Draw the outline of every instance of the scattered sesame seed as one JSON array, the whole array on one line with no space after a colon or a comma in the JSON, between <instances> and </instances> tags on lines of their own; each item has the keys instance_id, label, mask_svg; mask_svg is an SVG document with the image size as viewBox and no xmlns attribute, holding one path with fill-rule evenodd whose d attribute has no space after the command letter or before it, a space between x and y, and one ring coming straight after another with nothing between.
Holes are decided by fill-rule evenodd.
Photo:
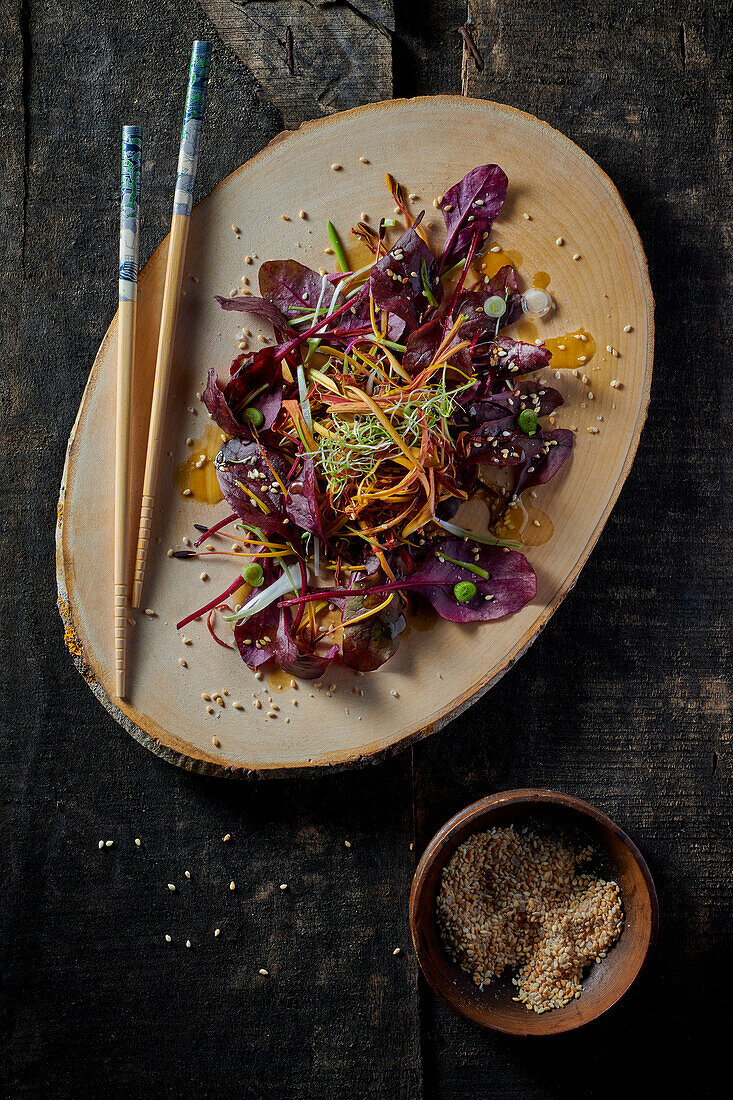
<instances>
[{"instance_id":1,"label":"scattered sesame seed","mask_svg":"<svg viewBox=\"0 0 733 1100\"><path fill-rule=\"evenodd\" d=\"M212 738L212 743L215 747L219 748L221 744L219 739L215 736L213 737ZM212 712L213 714L213 710L212 708Z\"/></svg>"},{"instance_id":2,"label":"scattered sesame seed","mask_svg":"<svg viewBox=\"0 0 733 1100\"><path fill-rule=\"evenodd\" d=\"M175 892L176 888L174 884L170 883L167 884L169 891Z\"/></svg>"},{"instance_id":3,"label":"scattered sesame seed","mask_svg":"<svg viewBox=\"0 0 733 1100\"><path fill-rule=\"evenodd\" d=\"M625 333L629 333L633 331L632 325L628 324L626 325L625 325L623 330Z\"/></svg>"},{"instance_id":4,"label":"scattered sesame seed","mask_svg":"<svg viewBox=\"0 0 733 1100\"><path fill-rule=\"evenodd\" d=\"M181 657L181 658L177 659L179 660L179 665L184 668L188 668L187 663L185 659Z\"/></svg>"},{"instance_id":5,"label":"scattered sesame seed","mask_svg":"<svg viewBox=\"0 0 733 1100\"><path fill-rule=\"evenodd\" d=\"M291 222L291 218L288 215L282 214L281 215L281 219L287 222Z\"/></svg>"},{"instance_id":6,"label":"scattered sesame seed","mask_svg":"<svg viewBox=\"0 0 733 1100\"><path fill-rule=\"evenodd\" d=\"M234 700L232 704L233 708L239 710L243 710L245 709L242 703L238 701Z\"/></svg>"},{"instance_id":7,"label":"scattered sesame seed","mask_svg":"<svg viewBox=\"0 0 733 1100\"><path fill-rule=\"evenodd\" d=\"M191 876L190 871L186 870L184 872L185 877L189 879L191 878Z\"/></svg>"},{"instance_id":8,"label":"scattered sesame seed","mask_svg":"<svg viewBox=\"0 0 733 1100\"><path fill-rule=\"evenodd\" d=\"M258 699L254 699L254 705L257 710L261 709L262 705L261 701Z\"/></svg>"},{"instance_id":9,"label":"scattered sesame seed","mask_svg":"<svg viewBox=\"0 0 733 1100\"><path fill-rule=\"evenodd\" d=\"M524 212L522 216L524 220L528 220L527 221L531 220L531 217L529 213Z\"/></svg>"},{"instance_id":10,"label":"scattered sesame seed","mask_svg":"<svg viewBox=\"0 0 733 1100\"><path fill-rule=\"evenodd\" d=\"M576 252L573 256L573 260L578 261L581 259L581 254L577 253Z\"/></svg>"},{"instance_id":11,"label":"scattered sesame seed","mask_svg":"<svg viewBox=\"0 0 733 1100\"><path fill-rule=\"evenodd\" d=\"M235 891L236 887L234 880L232 880L229 885L230 892L231 891Z\"/></svg>"},{"instance_id":12,"label":"scattered sesame seed","mask_svg":"<svg viewBox=\"0 0 733 1100\"><path fill-rule=\"evenodd\" d=\"M402 953L401 948L397 947L392 952L393 956L397 956L401 954Z\"/></svg>"},{"instance_id":13,"label":"scattered sesame seed","mask_svg":"<svg viewBox=\"0 0 733 1100\"><path fill-rule=\"evenodd\" d=\"M204 572L203 571L200 575L200 580L202 581L206 581L210 578L209 577L208 573Z\"/></svg>"},{"instance_id":14,"label":"scattered sesame seed","mask_svg":"<svg viewBox=\"0 0 733 1100\"><path fill-rule=\"evenodd\" d=\"M586 429L589 434L597 434L599 433L599 429L594 426L590 426Z\"/></svg>"},{"instance_id":15,"label":"scattered sesame seed","mask_svg":"<svg viewBox=\"0 0 733 1100\"><path fill-rule=\"evenodd\" d=\"M268 970L264 968L260 968L258 972L260 975L264 976L268 976L269 974Z\"/></svg>"},{"instance_id":16,"label":"scattered sesame seed","mask_svg":"<svg viewBox=\"0 0 733 1100\"><path fill-rule=\"evenodd\" d=\"M235 224L232 224L231 228L233 233L240 235L241 233L241 228Z\"/></svg>"},{"instance_id":17,"label":"scattered sesame seed","mask_svg":"<svg viewBox=\"0 0 733 1100\"><path fill-rule=\"evenodd\" d=\"M618 389L622 388L622 382L617 379L612 379L610 382L610 387L614 389Z\"/></svg>"},{"instance_id":18,"label":"scattered sesame seed","mask_svg":"<svg viewBox=\"0 0 733 1100\"><path fill-rule=\"evenodd\" d=\"M188 938L186 941L186 948L191 948L192 945L190 940Z\"/></svg>"},{"instance_id":19,"label":"scattered sesame seed","mask_svg":"<svg viewBox=\"0 0 733 1100\"><path fill-rule=\"evenodd\" d=\"M557 246L561 247L562 246L563 246L565 242L563 237L559 236L560 237L557 237L555 242Z\"/></svg>"},{"instance_id":20,"label":"scattered sesame seed","mask_svg":"<svg viewBox=\"0 0 733 1100\"><path fill-rule=\"evenodd\" d=\"M103 840L100 840L98 843L98 847L100 850L104 848L105 845Z\"/></svg>"},{"instance_id":21,"label":"scattered sesame seed","mask_svg":"<svg viewBox=\"0 0 733 1100\"><path fill-rule=\"evenodd\" d=\"M397 690L393 689L390 692L390 693L392 697L399 698L399 693Z\"/></svg>"},{"instance_id":22,"label":"scattered sesame seed","mask_svg":"<svg viewBox=\"0 0 733 1100\"><path fill-rule=\"evenodd\" d=\"M192 490L188 488L184 489L182 494L184 497L188 497L192 495Z\"/></svg>"},{"instance_id":23,"label":"scattered sesame seed","mask_svg":"<svg viewBox=\"0 0 733 1100\"><path fill-rule=\"evenodd\" d=\"M231 838L231 834L227 833L222 839L223 842L228 842Z\"/></svg>"},{"instance_id":24,"label":"scattered sesame seed","mask_svg":"<svg viewBox=\"0 0 733 1100\"><path fill-rule=\"evenodd\" d=\"M497 245L495 245L490 248L491 253L497 253L501 252L501 246Z\"/></svg>"},{"instance_id":25,"label":"scattered sesame seed","mask_svg":"<svg viewBox=\"0 0 733 1100\"><path fill-rule=\"evenodd\" d=\"M135 838L134 842L137 847L141 847L141 841L139 838Z\"/></svg>"},{"instance_id":26,"label":"scattered sesame seed","mask_svg":"<svg viewBox=\"0 0 733 1100\"><path fill-rule=\"evenodd\" d=\"M106 840L105 842L105 846L108 847L112 847L115 841L111 840Z\"/></svg>"},{"instance_id":27,"label":"scattered sesame seed","mask_svg":"<svg viewBox=\"0 0 733 1100\"><path fill-rule=\"evenodd\" d=\"M214 714L214 709L211 705L207 705L206 710L208 714Z\"/></svg>"},{"instance_id":28,"label":"scattered sesame seed","mask_svg":"<svg viewBox=\"0 0 733 1100\"><path fill-rule=\"evenodd\" d=\"M345 843L345 847L350 848L352 846L350 841L346 840L345 839L344 845Z\"/></svg>"},{"instance_id":29,"label":"scattered sesame seed","mask_svg":"<svg viewBox=\"0 0 733 1100\"><path fill-rule=\"evenodd\" d=\"M156 613L153 609L149 608L146 608L144 612L145 615L149 617L155 617Z\"/></svg>"},{"instance_id":30,"label":"scattered sesame seed","mask_svg":"<svg viewBox=\"0 0 733 1100\"><path fill-rule=\"evenodd\" d=\"M287 883L281 883L279 887L281 891L285 891L289 888L288 887Z\"/></svg>"},{"instance_id":31,"label":"scattered sesame seed","mask_svg":"<svg viewBox=\"0 0 733 1100\"><path fill-rule=\"evenodd\" d=\"M335 163L331 164L331 170L335 171L339 171L342 170L342 165L338 163Z\"/></svg>"}]
</instances>

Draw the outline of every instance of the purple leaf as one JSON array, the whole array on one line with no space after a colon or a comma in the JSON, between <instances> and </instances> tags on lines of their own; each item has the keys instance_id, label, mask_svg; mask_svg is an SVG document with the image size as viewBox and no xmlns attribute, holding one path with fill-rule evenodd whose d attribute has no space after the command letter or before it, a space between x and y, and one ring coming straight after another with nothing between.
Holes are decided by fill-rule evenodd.
<instances>
[{"instance_id":1,"label":"purple leaf","mask_svg":"<svg viewBox=\"0 0 733 1100\"><path fill-rule=\"evenodd\" d=\"M316 493L316 476L313 462L310 457L304 457L300 472L289 481L286 502L286 511L292 522L302 529L311 533L319 538L323 539L323 535Z\"/></svg>"},{"instance_id":2,"label":"purple leaf","mask_svg":"<svg viewBox=\"0 0 733 1100\"><path fill-rule=\"evenodd\" d=\"M274 603L259 612L235 624L234 635L236 644L241 657L245 664L254 669L271 659L276 653L276 635L278 627L278 609Z\"/></svg>"},{"instance_id":3,"label":"purple leaf","mask_svg":"<svg viewBox=\"0 0 733 1100\"><path fill-rule=\"evenodd\" d=\"M351 627L347 625L349 620L384 602L385 596L381 594L348 596L344 602L342 620L344 625L342 659L344 664L363 672L374 671L392 657L399 647L399 637L405 627L404 602L399 593L395 591L390 602L383 610ZM385 579L380 571L372 571L370 579L375 583L380 583ZM364 587L365 578L362 573L355 581L352 574L352 583Z\"/></svg>"},{"instance_id":4,"label":"purple leaf","mask_svg":"<svg viewBox=\"0 0 733 1100\"><path fill-rule=\"evenodd\" d=\"M488 547L462 539L445 539L431 545L432 552L421 567L409 578L410 587L423 593L441 617L453 622L485 621L499 618L518 611L535 596L537 584L534 570L523 554L498 548ZM465 602L459 602L454 593L454 585L465 581L471 582L476 590L475 595ZM441 562L439 554L482 570L489 575L488 579L444 558Z\"/></svg>"},{"instance_id":5,"label":"purple leaf","mask_svg":"<svg viewBox=\"0 0 733 1100\"><path fill-rule=\"evenodd\" d=\"M215 460L217 475L222 494L234 512L249 526L255 526L266 532L284 534L285 500L277 482L273 476L273 469L284 483L291 465L277 452L253 441L233 439L224 443ZM265 510L257 504L255 497L261 502Z\"/></svg>"},{"instance_id":6,"label":"purple leaf","mask_svg":"<svg viewBox=\"0 0 733 1100\"><path fill-rule=\"evenodd\" d=\"M423 276L435 301L439 303L442 298L442 285L438 277L436 262L432 252L416 231L420 218L399 239L387 255L372 267L370 277L371 292L376 306L383 311L400 317L412 329L417 328L432 306L424 290Z\"/></svg>"},{"instance_id":7,"label":"purple leaf","mask_svg":"<svg viewBox=\"0 0 733 1100\"><path fill-rule=\"evenodd\" d=\"M207 384L203 394L203 399L207 409L215 422L225 433L237 437L245 437L251 434L248 429L244 428L236 419L231 410L218 380L216 368L209 368Z\"/></svg>"},{"instance_id":8,"label":"purple leaf","mask_svg":"<svg viewBox=\"0 0 733 1100\"><path fill-rule=\"evenodd\" d=\"M334 645L326 654L318 654L311 650L305 651L295 641L292 636L289 614L282 608L279 618L274 655L281 668L292 675L307 679L315 679L322 675L326 668L339 653L338 645Z\"/></svg>"},{"instance_id":9,"label":"purple leaf","mask_svg":"<svg viewBox=\"0 0 733 1100\"><path fill-rule=\"evenodd\" d=\"M271 322L274 328L284 332L291 328L288 320L276 305L264 298L249 296L227 298L215 295L216 300L224 310L241 312L259 316Z\"/></svg>"},{"instance_id":10,"label":"purple leaf","mask_svg":"<svg viewBox=\"0 0 733 1100\"><path fill-rule=\"evenodd\" d=\"M441 269L455 263L467 254L473 234L478 230L479 234L488 233L504 202L508 184L507 176L497 164L475 167L458 183L445 192L442 207L446 228L446 239L441 262Z\"/></svg>"},{"instance_id":11,"label":"purple leaf","mask_svg":"<svg viewBox=\"0 0 733 1100\"><path fill-rule=\"evenodd\" d=\"M530 373L548 366L551 359L551 352L544 346L515 341L509 337L503 336L492 342L490 350L490 364L503 374L517 375Z\"/></svg>"},{"instance_id":12,"label":"purple leaf","mask_svg":"<svg viewBox=\"0 0 733 1100\"><path fill-rule=\"evenodd\" d=\"M238 357L232 365L232 377L224 391L226 402L235 417L245 422L244 412L246 408L258 409L264 419L260 429L265 430L272 426L281 408L283 387L282 368L280 361L275 359L272 348L266 348L256 354L246 362L244 355Z\"/></svg>"},{"instance_id":13,"label":"purple leaf","mask_svg":"<svg viewBox=\"0 0 733 1100\"><path fill-rule=\"evenodd\" d=\"M262 264L259 273L259 284L261 295L272 303L292 322L302 321L307 312L304 307L310 307L311 312L315 309L321 295L322 277L316 272L295 260L271 260ZM330 306L333 290L327 290L323 297L322 308Z\"/></svg>"},{"instance_id":14,"label":"purple leaf","mask_svg":"<svg viewBox=\"0 0 733 1100\"><path fill-rule=\"evenodd\" d=\"M521 442L521 446L525 453L526 462L514 490L514 496L519 495L524 489L540 484L544 484L551 480L570 457L574 444L574 433L566 429L557 429L542 433L539 449L536 445L537 438L524 437L525 441Z\"/></svg>"},{"instance_id":15,"label":"purple leaf","mask_svg":"<svg viewBox=\"0 0 733 1100\"><path fill-rule=\"evenodd\" d=\"M489 299L497 296L506 300L507 310L499 320L499 329L503 328L516 322L522 315L521 298L514 269L509 265L504 265L489 282L477 290L464 291L455 304L452 311L453 320L463 313L467 318L460 330L460 338L480 343L488 339L494 342L497 331L497 319L487 315L484 306Z\"/></svg>"},{"instance_id":16,"label":"purple leaf","mask_svg":"<svg viewBox=\"0 0 733 1100\"><path fill-rule=\"evenodd\" d=\"M430 365L446 334L444 323L445 317L432 319L411 333L408 338L402 364L407 373L414 377ZM451 365L469 375L473 372L469 349L464 348L451 358ZM459 332L453 342L457 343L463 339Z\"/></svg>"}]
</instances>

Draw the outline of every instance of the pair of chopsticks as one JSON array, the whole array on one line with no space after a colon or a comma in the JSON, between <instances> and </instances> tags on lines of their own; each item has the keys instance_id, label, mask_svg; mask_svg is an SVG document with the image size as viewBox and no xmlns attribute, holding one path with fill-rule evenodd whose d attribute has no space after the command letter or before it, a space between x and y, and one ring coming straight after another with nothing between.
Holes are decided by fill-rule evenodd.
<instances>
[{"instance_id":1,"label":"pair of chopsticks","mask_svg":"<svg viewBox=\"0 0 733 1100\"><path fill-rule=\"evenodd\" d=\"M200 130L205 105L212 44L195 40L192 49L179 155L163 297L149 429L131 604L140 607L148 551L178 309L198 157ZM114 616L116 692L119 698L125 698L127 690L126 661L128 576L127 571L127 540L129 505L129 472L132 374L133 370L136 316L142 139L141 127L126 125L123 129L120 234L115 486L114 578Z\"/></svg>"}]
</instances>

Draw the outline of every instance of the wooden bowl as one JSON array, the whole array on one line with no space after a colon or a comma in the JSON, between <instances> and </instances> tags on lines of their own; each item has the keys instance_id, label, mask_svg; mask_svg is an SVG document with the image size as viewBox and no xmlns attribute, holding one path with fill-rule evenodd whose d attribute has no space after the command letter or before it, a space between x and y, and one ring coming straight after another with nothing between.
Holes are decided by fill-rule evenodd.
<instances>
[{"instance_id":1,"label":"wooden bowl","mask_svg":"<svg viewBox=\"0 0 733 1100\"><path fill-rule=\"evenodd\" d=\"M280 137L220 184L192 213L143 605L156 613L154 618L131 612L128 701L115 698L112 580L114 489L110 452L114 429L117 323L114 319L98 351L69 442L57 523L57 576L67 644L99 702L139 741L171 763L216 776L273 775L354 765L379 758L444 725L494 684L532 642L572 587L595 544L632 464L648 405L653 353L653 302L644 254L637 232L612 182L584 152L553 128L511 107L457 96L379 103L318 120ZM547 380L563 392L567 404L556 413L556 427L578 426L573 457L532 502L555 525L552 539L527 551L538 579L537 597L518 613L494 623L465 625L442 622L430 633L413 629L394 658L376 673L358 678L349 669L330 668L322 692L300 685L297 708L291 706L289 677L281 694L281 717L274 721L253 706L251 693L263 689L237 655L211 642L203 622L186 628L193 644L184 651L174 623L230 585L235 570L225 558L207 559L208 582L198 580L203 565L166 557L198 523L213 523L228 513L225 505L204 505L182 497L174 471L191 453L184 440L201 438L208 418L197 396L212 365L223 378L238 351L236 335L243 315L221 311L213 295L228 295L245 275L256 290L258 264L267 258L296 257L315 268L328 264L326 222L330 218L345 239L361 211L368 211L374 224L394 209L384 181L388 170L425 205L427 222L442 222L432 200L476 165L499 162L510 176L509 195L491 235L505 249L523 255L519 271L526 286L537 272L549 273L558 308L541 324L541 335L552 338L583 325L598 343L587 386L569 371ZM131 514L138 515L167 247L165 240L141 272L133 391ZM225 690L245 708L207 708L201 696ZM270 327L249 316L244 323L256 336Z\"/></svg>"},{"instance_id":2,"label":"wooden bowl","mask_svg":"<svg viewBox=\"0 0 733 1100\"><path fill-rule=\"evenodd\" d=\"M657 936L658 904L655 888L647 865L634 843L606 814L576 797L546 790L522 789L497 793L472 804L451 818L429 843L417 867L412 886L409 913L413 942L422 972L435 993L458 1014L483 1027L520 1037L558 1034L575 1029L601 1016L620 1000L637 977ZM525 825L532 821L582 836L599 854L593 866L620 885L624 910L624 929L605 959L585 973L581 997L560 1008L537 1014L512 999L516 992L507 974L480 991L466 974L445 953L436 920L435 905L442 870L458 846L470 835L501 824Z\"/></svg>"}]
</instances>

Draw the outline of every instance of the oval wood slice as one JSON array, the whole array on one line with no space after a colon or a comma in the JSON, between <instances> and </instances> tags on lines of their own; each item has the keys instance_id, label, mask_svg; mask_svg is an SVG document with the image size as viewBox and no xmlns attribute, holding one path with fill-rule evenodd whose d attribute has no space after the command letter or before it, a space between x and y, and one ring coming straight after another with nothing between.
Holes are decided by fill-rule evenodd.
<instances>
[{"instance_id":1,"label":"oval wood slice","mask_svg":"<svg viewBox=\"0 0 733 1100\"><path fill-rule=\"evenodd\" d=\"M94 363L69 443L59 507L57 550L59 597L69 647L96 696L132 735L161 756L184 767L212 774L280 773L353 764L376 759L444 725L488 689L530 644L573 585L594 546L631 466L648 406L653 350L653 301L642 244L614 186L593 161L562 134L528 115L502 105L452 96L375 104L306 124L298 132L285 133L221 184L193 211L144 603L156 616L130 612L129 703L114 698L112 576L114 486L113 455L117 323L113 320ZM388 170L426 207L426 221L443 225L432 200L476 165L497 161L510 177L509 195L491 238L521 255L524 283L537 271L549 272L557 309L539 324L541 336L557 336L582 326L596 338L598 352L587 370L594 395L568 371L547 377L567 398L554 426L577 425L576 449L565 469L537 494L536 505L551 517L555 530L550 542L527 550L538 577L537 598L519 613L498 622L466 626L441 622L429 632L410 631L396 656L377 673L359 677L343 667L328 670L322 689L302 681L297 690L269 685L280 711L267 719L268 680L258 683L236 654L213 643L202 621L185 629L194 644L184 647L174 623L231 583L232 560L207 558L208 581L199 581L202 563L166 557L198 523L212 523L226 514L223 503L208 507L183 498L173 482L173 469L187 457L186 436L201 437L209 417L197 398L211 365L226 377L242 320L255 335L269 331L255 319L220 310L213 295L228 295L246 274L255 292L258 262L289 256L333 271L333 256L324 255L326 219L334 221L344 240L363 210L374 224L393 210L383 179ZM133 516L139 500L167 243L162 243L140 276L133 435ZM225 705L208 714L202 695L226 690ZM255 689L264 702L260 711L252 703Z\"/></svg>"}]
</instances>

